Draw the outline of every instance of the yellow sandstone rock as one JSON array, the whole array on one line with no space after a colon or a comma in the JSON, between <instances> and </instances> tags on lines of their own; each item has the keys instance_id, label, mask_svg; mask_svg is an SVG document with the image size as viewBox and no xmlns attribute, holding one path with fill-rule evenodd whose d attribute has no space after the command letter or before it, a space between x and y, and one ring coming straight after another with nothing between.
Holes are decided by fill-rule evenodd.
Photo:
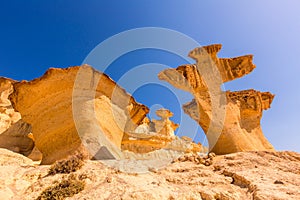
<instances>
[{"instance_id":1,"label":"yellow sandstone rock","mask_svg":"<svg viewBox=\"0 0 300 200\"><path fill-rule=\"evenodd\" d=\"M274 150L273 147L264 136L261 129L260 122L262 115L262 111L268 109L274 97L270 92L261 92L253 90L248 90L235 92L227 91L221 91L220 88L222 83L239 78L251 72L256 67L252 62L252 56L248 55L235 58L217 58L217 52L221 49L221 45L212 45L194 49L189 55L197 61L197 65L188 65L180 66L176 69L168 69L163 71L158 75L160 79L168 82L178 88L190 92L195 96L192 102L188 103L183 106L184 111L196 121L197 121L207 135L208 143L209 141L210 151L220 154L224 154L242 151L263 150Z\"/></svg>"},{"instance_id":2,"label":"yellow sandstone rock","mask_svg":"<svg viewBox=\"0 0 300 200\"><path fill-rule=\"evenodd\" d=\"M32 125L34 139L37 147L43 154L42 164L50 164L77 152L86 152L87 145L91 147L90 156L94 156L102 145L97 137L103 137L109 141L115 147L121 149L121 143L125 129L134 129L145 117L148 112L148 107L138 103L111 79L106 75L93 69L92 67L85 65L63 69L51 68L41 77L29 82L25 81L14 84L14 92L11 94L10 99L15 109L21 113L23 120ZM114 150L106 147L107 156L116 156ZM103 134L93 131L99 127ZM86 91L91 92L94 96L85 95ZM78 82L79 72L82 77ZM77 134L81 131L82 136Z\"/></svg>"},{"instance_id":3,"label":"yellow sandstone rock","mask_svg":"<svg viewBox=\"0 0 300 200\"><path fill-rule=\"evenodd\" d=\"M173 113L170 111L166 109L160 109L156 111L156 115L162 118L159 120L152 120L155 128L155 131L159 134L167 137L174 138L174 132L179 126L180 125L176 124L169 119L169 118L173 116Z\"/></svg>"},{"instance_id":4,"label":"yellow sandstone rock","mask_svg":"<svg viewBox=\"0 0 300 200\"><path fill-rule=\"evenodd\" d=\"M185 136L181 138L175 136L174 131L180 126L169 119L169 118L173 116L172 112L166 109L160 109L155 112L157 116L161 117L161 119L151 121L147 118L144 119L144 123L137 127L133 133L125 133L122 143L122 149L130 151L139 154L143 154L152 152L158 150L164 149L183 153L186 152L194 152L196 153L203 152L206 150L200 143L198 144L194 143L191 138Z\"/></svg>"},{"instance_id":5,"label":"yellow sandstone rock","mask_svg":"<svg viewBox=\"0 0 300 200\"><path fill-rule=\"evenodd\" d=\"M175 138L174 131L178 128L178 124L176 124L169 119L169 118L173 116L172 112L166 109L160 109L155 112L157 116L162 118L158 120L153 120L151 121L147 118L144 119L142 124L137 127L134 132L126 133L123 139L122 144L122 149L131 151L137 153L148 153L160 149L167 147Z\"/></svg>"}]
</instances>

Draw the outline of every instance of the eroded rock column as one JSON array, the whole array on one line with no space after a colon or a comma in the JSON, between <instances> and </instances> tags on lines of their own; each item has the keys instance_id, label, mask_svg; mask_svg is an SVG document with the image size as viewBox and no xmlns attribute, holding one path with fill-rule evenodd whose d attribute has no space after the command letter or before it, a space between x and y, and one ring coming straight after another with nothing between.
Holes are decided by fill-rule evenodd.
<instances>
[{"instance_id":1,"label":"eroded rock column","mask_svg":"<svg viewBox=\"0 0 300 200\"><path fill-rule=\"evenodd\" d=\"M253 90L249 90L233 92L229 91L221 91L220 87L222 83L242 77L252 71L256 67L252 62L252 55L248 55L234 58L218 58L216 53L221 49L221 45L211 45L206 47L197 48L190 52L189 56L193 58L198 62L194 65L186 65L180 66L176 69L168 69L163 71L158 75L160 79L168 82L177 88L187 91L193 94L194 98L192 102L188 103L183 106L185 113L189 115L196 121L197 121L207 135L208 143L209 141L210 151L220 154L224 154L242 151L261 150L273 150L272 146L263 135L260 124L263 110L269 109L274 96L268 92L261 92ZM214 113L215 109L220 109L220 112Z\"/></svg>"}]
</instances>

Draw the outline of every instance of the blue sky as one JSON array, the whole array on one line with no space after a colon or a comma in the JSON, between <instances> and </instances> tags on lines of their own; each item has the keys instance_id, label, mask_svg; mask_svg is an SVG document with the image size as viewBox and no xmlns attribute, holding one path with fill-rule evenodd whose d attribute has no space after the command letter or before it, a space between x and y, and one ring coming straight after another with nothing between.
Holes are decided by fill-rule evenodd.
<instances>
[{"instance_id":1,"label":"blue sky","mask_svg":"<svg viewBox=\"0 0 300 200\"><path fill-rule=\"evenodd\" d=\"M296 0L277 1L265 0L240 1L236 0L220 1L192 1L160 1L156 0L150 1L133 0L127 1L98 1L94 0L80 1L45 1L2 1L0 8L0 76L4 76L19 80L25 79L29 80L40 76L50 67L67 67L81 64L90 51L107 38L126 30L141 27L160 27L172 29L188 35L202 45L217 43L223 44L223 48L219 54L220 57L232 57L247 54L254 54L254 62L257 67L254 72L243 78L226 84L225 89L230 90L239 90L252 88L263 91L269 91L276 94L271 110L265 111L262 123L263 131L271 143L279 150L292 150L300 152L299 115L299 108L300 96L298 87L300 83L299 72L300 38L300 2ZM143 51L135 51L122 56L111 65L107 72L113 79L117 80L132 67L146 63L160 63L173 67L186 63L184 59L170 53L161 51L148 49ZM145 85L133 93L136 99L150 107L160 104L170 109L175 113L174 121L178 121L179 117L180 107L173 94L158 85ZM201 141L201 134L199 134L197 139ZM160 92L164 95L156 95Z\"/></svg>"}]
</instances>

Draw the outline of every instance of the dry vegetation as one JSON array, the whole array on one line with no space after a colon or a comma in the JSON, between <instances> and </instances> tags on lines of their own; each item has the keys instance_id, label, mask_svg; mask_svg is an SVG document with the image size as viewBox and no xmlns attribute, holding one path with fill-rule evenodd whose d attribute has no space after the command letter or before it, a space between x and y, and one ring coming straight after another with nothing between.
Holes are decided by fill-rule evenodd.
<instances>
[{"instance_id":1,"label":"dry vegetation","mask_svg":"<svg viewBox=\"0 0 300 200\"><path fill-rule=\"evenodd\" d=\"M67 159L55 162L50 168L48 174L48 175L63 174L68 174L72 172L74 172L78 170L83 166L84 162L83 163L84 157L82 154L77 154L71 156Z\"/></svg>"},{"instance_id":2,"label":"dry vegetation","mask_svg":"<svg viewBox=\"0 0 300 200\"><path fill-rule=\"evenodd\" d=\"M38 200L61 200L66 198L67 197L71 197L77 194L83 190L84 190L85 185L85 181L84 180L80 180L80 178L74 174L71 174L67 179L63 179L62 181L54 183L54 184L44 190L37 199Z\"/></svg>"}]
</instances>

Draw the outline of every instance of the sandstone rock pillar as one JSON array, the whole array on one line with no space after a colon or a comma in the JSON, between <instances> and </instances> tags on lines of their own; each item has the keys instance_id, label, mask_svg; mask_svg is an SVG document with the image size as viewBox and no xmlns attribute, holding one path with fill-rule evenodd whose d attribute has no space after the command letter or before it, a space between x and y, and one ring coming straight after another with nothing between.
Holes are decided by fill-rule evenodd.
<instances>
[{"instance_id":1,"label":"sandstone rock pillar","mask_svg":"<svg viewBox=\"0 0 300 200\"><path fill-rule=\"evenodd\" d=\"M271 93L252 90L247 90L234 92L228 91L223 91L220 89L222 83L236 79L250 73L256 67L252 62L253 55L247 55L234 58L218 58L216 53L221 49L221 45L211 45L194 49L189 55L198 62L194 65L186 65L180 66L176 69L167 69L163 71L158 75L160 79L168 82L178 88L189 92L193 94L194 98L191 102L184 105L183 108L186 114L190 115L194 120L198 122L206 134L209 144L210 151L220 154L224 154L242 151L263 150L273 150L272 146L263 135L260 125L263 110L268 109L274 97Z\"/></svg>"}]
</instances>

